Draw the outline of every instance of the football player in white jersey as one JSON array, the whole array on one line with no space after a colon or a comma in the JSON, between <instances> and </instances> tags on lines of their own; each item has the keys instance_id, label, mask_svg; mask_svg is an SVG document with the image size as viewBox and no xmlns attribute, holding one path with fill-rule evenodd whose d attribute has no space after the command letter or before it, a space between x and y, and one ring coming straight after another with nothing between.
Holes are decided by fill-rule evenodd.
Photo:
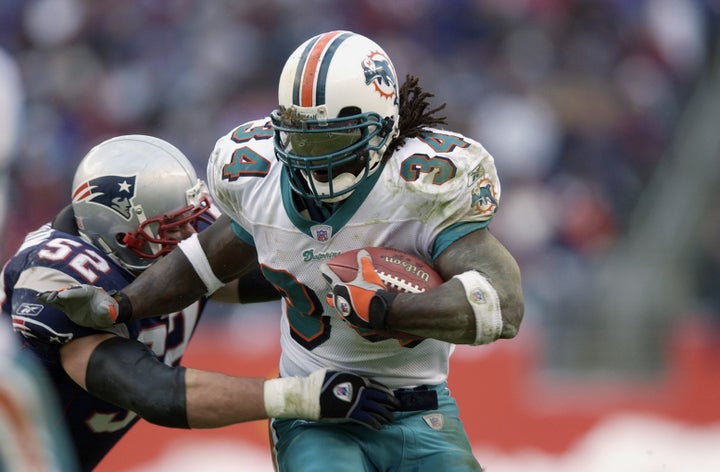
<instances>
[{"instance_id":1,"label":"football player in white jersey","mask_svg":"<svg viewBox=\"0 0 720 472\"><path fill-rule=\"evenodd\" d=\"M265 278L283 295L280 376L306 375L319 368L342 369L371 377L391 387L401 404L394 421L376 432L353 424L331 424L300 420L275 419L271 425L276 464L281 471L347 470L422 471L480 471L447 384L449 358L456 344L482 345L517 335L524 311L519 265L487 228L499 205L500 186L492 156L477 142L461 134L441 129L445 119L434 116L443 106L432 109L424 92L410 75L400 88L394 66L382 48L370 39L348 31L332 31L312 37L297 48L287 60L279 81L279 107L269 117L240 125L218 141L207 166L210 192L226 216L150 269L113 297L86 285L56 295L55 300L80 325L111 326L111 313L118 313L118 320L141 318L180 306L205 292L211 293L227 281L260 267ZM360 251L358 278L345 284L323 262L347 250L370 246L392 247L429 260L445 282L432 290L415 294L391 294L371 276L372 259ZM167 286L167 273L175 282Z\"/></svg>"}]
</instances>

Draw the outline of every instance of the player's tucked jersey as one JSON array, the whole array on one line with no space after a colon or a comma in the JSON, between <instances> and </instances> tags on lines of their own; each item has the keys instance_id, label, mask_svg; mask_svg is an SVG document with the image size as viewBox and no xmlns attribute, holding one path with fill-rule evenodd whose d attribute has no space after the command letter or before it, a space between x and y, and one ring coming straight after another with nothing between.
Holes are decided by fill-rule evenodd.
<instances>
[{"instance_id":1,"label":"player's tucked jersey","mask_svg":"<svg viewBox=\"0 0 720 472\"><path fill-rule=\"evenodd\" d=\"M45 366L56 389L62 411L83 469L90 469L102 459L139 418L136 414L94 397L77 385L65 372L60 362L59 350L62 345L80 337L104 332L75 325L61 310L42 304L35 299L38 292L57 289L71 285L90 284L102 287L107 290L123 288L134 278L104 254L77 236L54 230L47 224L27 236L18 252L7 262L2 272L0 298L2 305L2 329L9 329L10 322L26 351L32 351ZM205 304L203 299L177 313L117 325L110 330L121 336L143 342L167 365L178 365Z\"/></svg>"},{"instance_id":2,"label":"player's tucked jersey","mask_svg":"<svg viewBox=\"0 0 720 472\"><path fill-rule=\"evenodd\" d=\"M320 273L320 265L329 258L345 251L366 246L392 247L432 260L454 241L471 231L488 225L498 206L501 191L493 159L480 144L457 133L430 129L420 137L408 140L381 169L351 195L326 221L319 223L306 218L297 210L285 171L275 157L269 120L259 120L242 125L218 141L208 164L208 182L215 201L234 222L234 228L239 237L255 246L264 275L284 294L281 333L282 354L280 368L281 375L305 375L321 367L331 367L373 377L393 388L442 383L446 378L453 345L432 338L410 343L381 337L375 332L357 330L343 322L324 299L329 288Z\"/></svg>"}]
</instances>

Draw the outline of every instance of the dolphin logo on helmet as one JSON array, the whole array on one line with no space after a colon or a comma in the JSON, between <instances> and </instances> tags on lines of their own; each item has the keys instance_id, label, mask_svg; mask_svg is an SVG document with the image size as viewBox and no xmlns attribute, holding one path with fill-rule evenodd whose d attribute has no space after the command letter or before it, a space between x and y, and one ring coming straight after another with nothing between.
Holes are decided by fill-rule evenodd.
<instances>
[{"instance_id":1,"label":"dolphin logo on helmet","mask_svg":"<svg viewBox=\"0 0 720 472\"><path fill-rule=\"evenodd\" d=\"M396 88L396 80L388 58L378 52L374 52L361 63L364 72L366 85L373 84L376 90L385 98L393 98Z\"/></svg>"},{"instance_id":2,"label":"dolphin logo on helmet","mask_svg":"<svg viewBox=\"0 0 720 472\"><path fill-rule=\"evenodd\" d=\"M397 77L394 67L388 56L378 44L366 37L349 31L340 30L323 33L307 40L292 53L282 70L278 86L278 108L270 114L274 133L274 149L293 192L306 198L325 203L335 203L346 199L380 169L386 149L399 132L399 103Z\"/></svg>"}]
</instances>

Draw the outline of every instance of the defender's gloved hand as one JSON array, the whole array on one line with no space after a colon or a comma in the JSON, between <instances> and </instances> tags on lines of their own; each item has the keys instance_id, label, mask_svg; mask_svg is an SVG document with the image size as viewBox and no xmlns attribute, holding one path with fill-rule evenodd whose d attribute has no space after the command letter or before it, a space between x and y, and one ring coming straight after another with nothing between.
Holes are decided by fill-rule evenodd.
<instances>
[{"instance_id":1,"label":"defender's gloved hand","mask_svg":"<svg viewBox=\"0 0 720 472\"><path fill-rule=\"evenodd\" d=\"M266 410L269 417L278 418L295 418L333 422L355 422L376 430L381 429L382 425L393 420L392 412L399 408L399 403L391 390L384 385L367 378L351 373L322 369L305 378L293 377L280 378L265 381L264 398Z\"/></svg>"},{"instance_id":2,"label":"defender's gloved hand","mask_svg":"<svg viewBox=\"0 0 720 472\"><path fill-rule=\"evenodd\" d=\"M327 371L320 396L320 421L327 421L348 420L357 422L376 430L380 429L382 424L393 421L393 413L399 406L399 402L395 398L392 391L384 385L371 379L348 373L333 371Z\"/></svg>"},{"instance_id":3,"label":"defender's gloved hand","mask_svg":"<svg viewBox=\"0 0 720 472\"><path fill-rule=\"evenodd\" d=\"M370 254L364 250L360 250L357 254L358 273L355 279L350 282L344 283L340 278L327 264L322 264L321 273L331 288L331 292L327 296L327 302L336 309L345 320L356 327L378 330L386 330L387 318L391 304L397 294L387 291L383 282L374 269Z\"/></svg>"},{"instance_id":4,"label":"defender's gloved hand","mask_svg":"<svg viewBox=\"0 0 720 472\"><path fill-rule=\"evenodd\" d=\"M116 323L120 323L130 319L132 312L129 301L125 295L120 292L106 292L103 288L85 284L52 291L46 291L38 294L37 299L43 303L60 309L75 323L81 326L102 329L111 327Z\"/></svg>"}]
</instances>

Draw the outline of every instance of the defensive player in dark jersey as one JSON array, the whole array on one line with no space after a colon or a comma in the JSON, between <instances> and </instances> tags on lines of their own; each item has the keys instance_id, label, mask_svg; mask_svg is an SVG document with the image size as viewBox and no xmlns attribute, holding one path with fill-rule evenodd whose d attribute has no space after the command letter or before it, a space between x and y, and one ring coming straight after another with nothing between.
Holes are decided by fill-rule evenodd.
<instances>
[{"instance_id":1,"label":"defensive player in dark jersey","mask_svg":"<svg viewBox=\"0 0 720 472\"><path fill-rule=\"evenodd\" d=\"M208 428L265 418L269 416L357 422L376 429L389 420L397 403L391 391L380 384L353 374L320 368L308 376L277 379L241 378L179 366L208 298L204 296L173 313L117 324L107 329L92 329L77 325L56 308L38 303L36 294L72 285L93 284L111 293L128 285L135 277L177 246L184 252L193 251L198 229L214 221L213 209L203 181L198 179L192 165L178 149L161 139L132 134L111 139L93 148L78 166L73 180L72 202L52 222L27 235L17 253L4 265L1 279L2 329L9 329L10 323L28 353L34 354L49 373L82 470L92 470L140 417L163 426L186 428ZM278 298L276 291L255 274L244 274L213 293L213 299L229 302L247 302ZM253 284L242 283L252 277Z\"/></svg>"}]
</instances>

